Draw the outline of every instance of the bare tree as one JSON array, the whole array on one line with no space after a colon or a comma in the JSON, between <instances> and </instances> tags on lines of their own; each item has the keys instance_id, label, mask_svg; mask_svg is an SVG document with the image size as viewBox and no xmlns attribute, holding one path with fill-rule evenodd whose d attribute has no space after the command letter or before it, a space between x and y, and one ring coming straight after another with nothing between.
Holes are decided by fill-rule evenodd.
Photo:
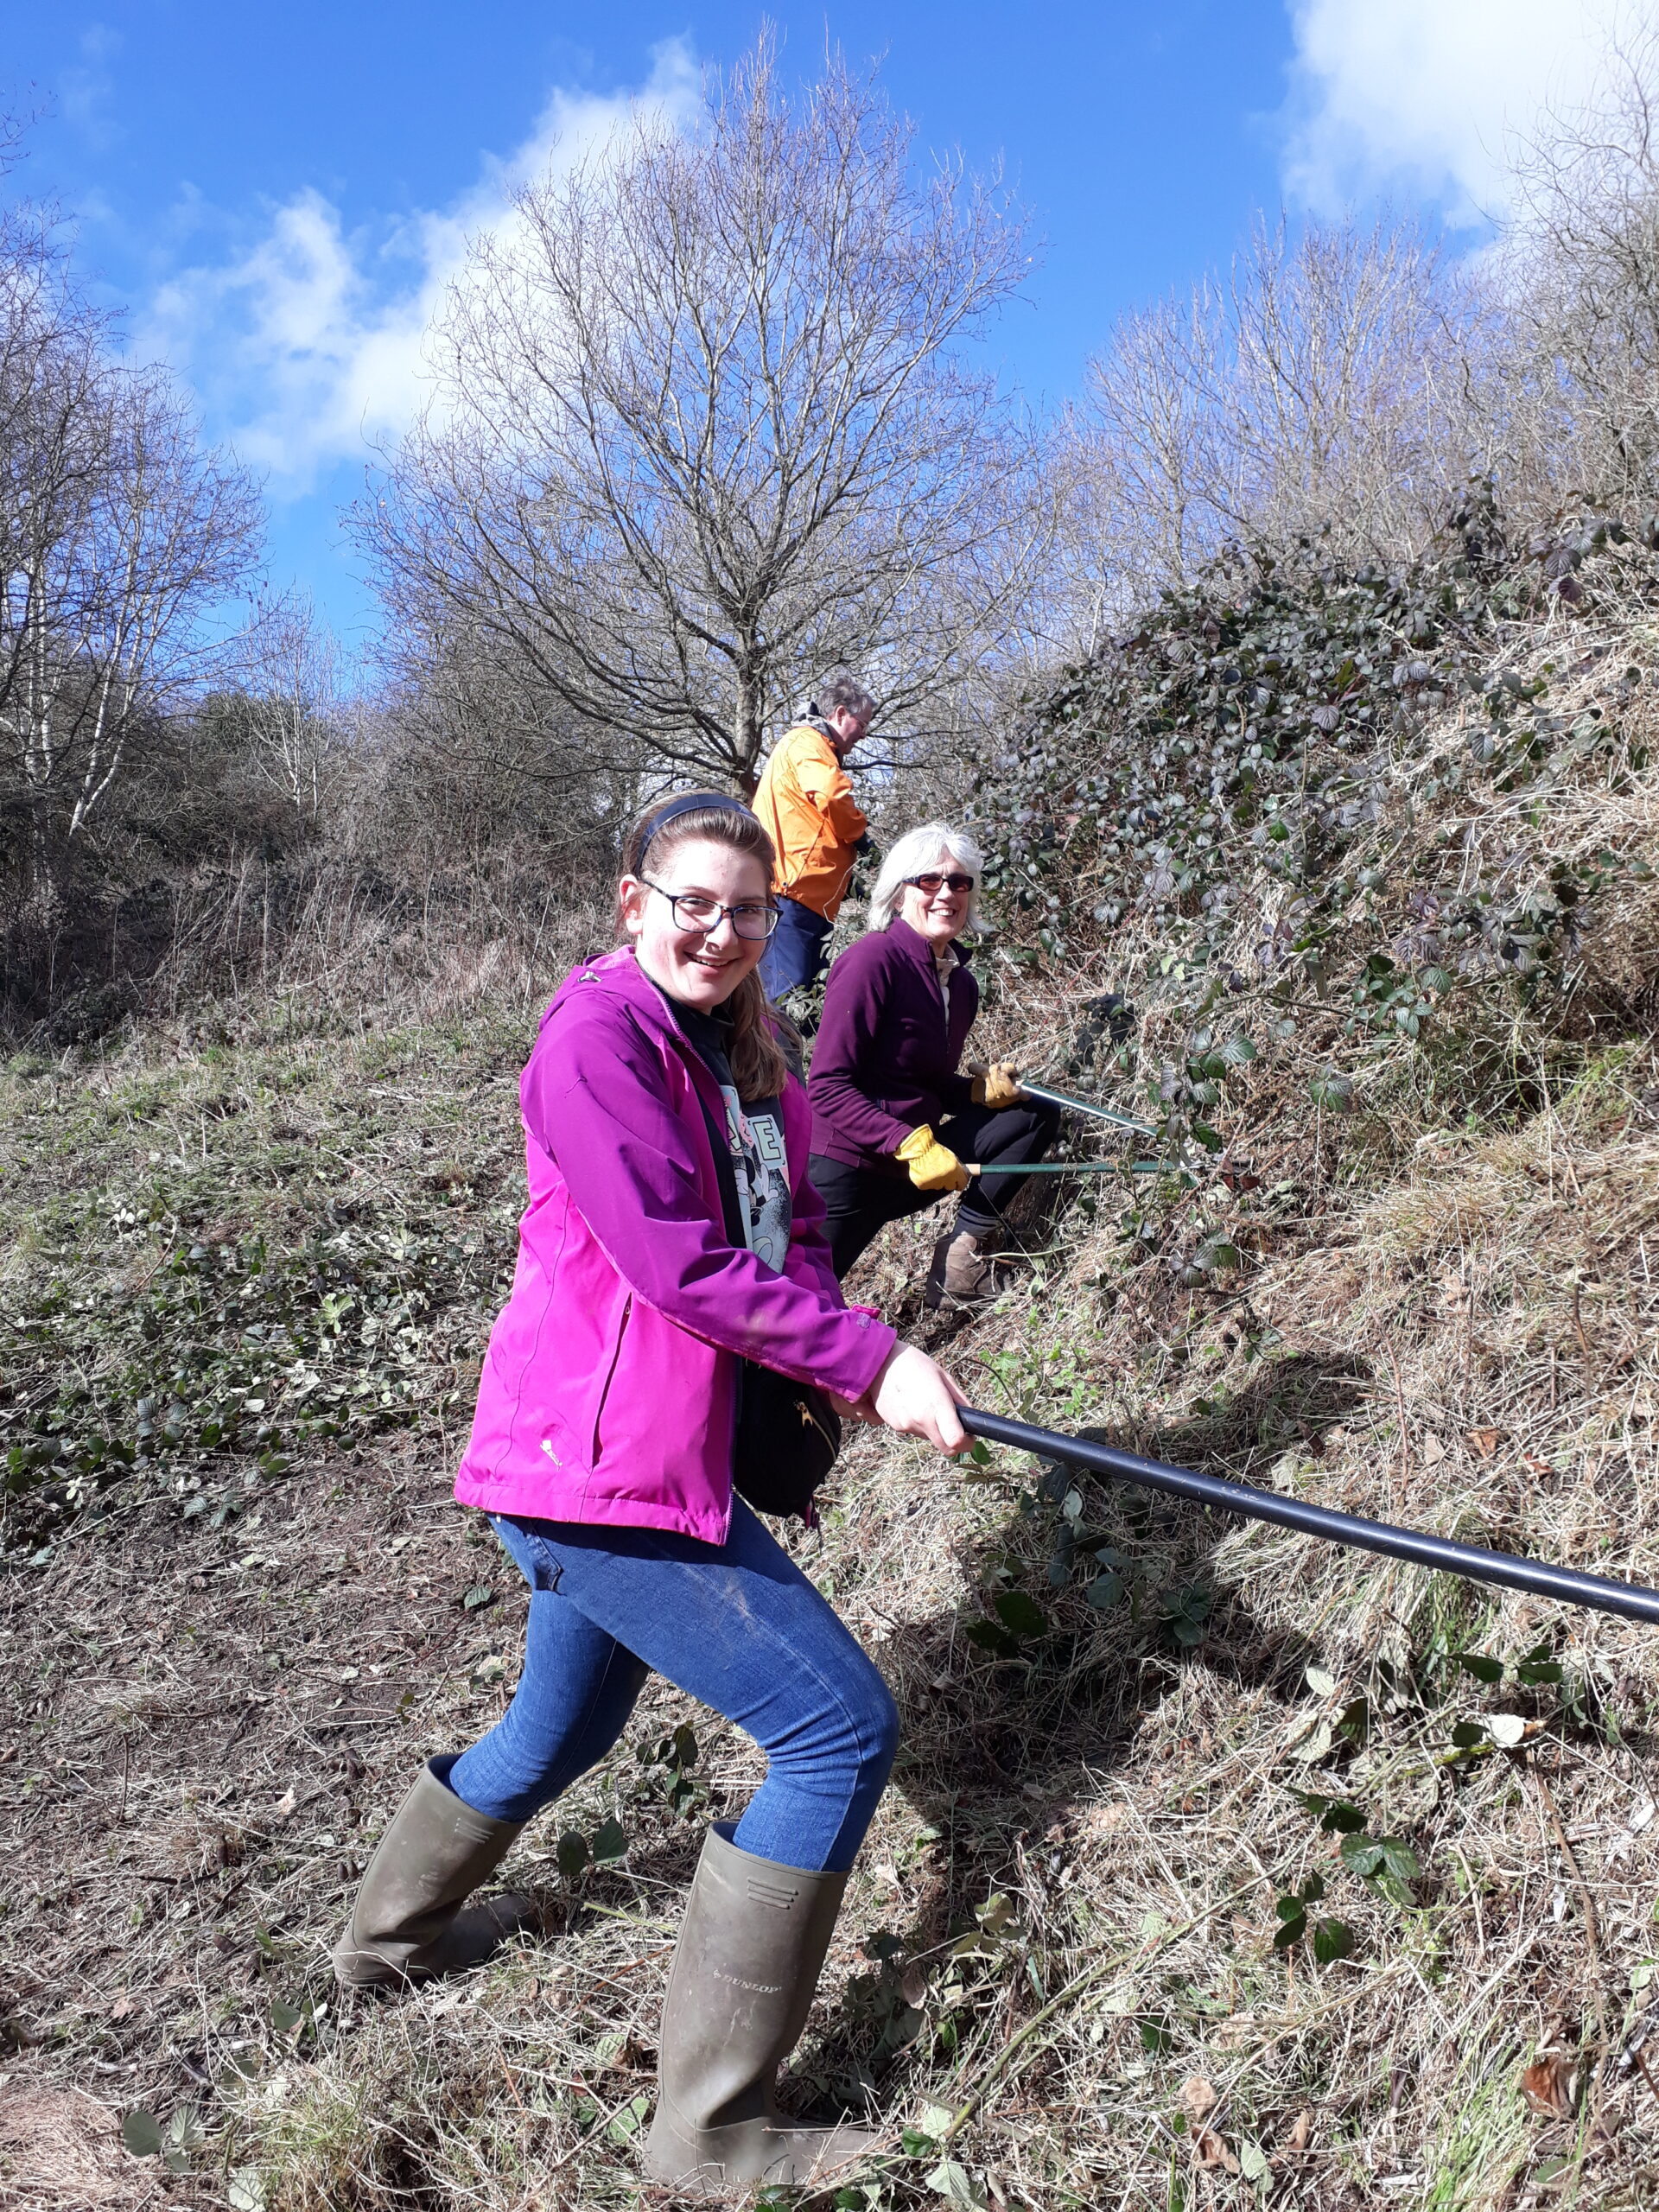
<instances>
[{"instance_id":1,"label":"bare tree","mask_svg":"<svg viewBox=\"0 0 1659 2212\"><path fill-rule=\"evenodd\" d=\"M308 594L296 591L261 601L241 642L238 658L251 772L277 793L314 831L331 815L349 746L348 729L353 705L345 677L339 641Z\"/></svg>"},{"instance_id":2,"label":"bare tree","mask_svg":"<svg viewBox=\"0 0 1659 2212\"><path fill-rule=\"evenodd\" d=\"M1443 519L1448 492L1491 459L1498 416L1491 391L1492 315L1474 278L1413 226L1382 220L1368 229L1351 224L1258 226L1224 280L1211 278L1121 323L1109 349L1091 365L1090 397L1074 421L1084 537L1099 550L1084 575L1097 592L1136 594L1191 572L1239 535L1281 544L1322 531L1347 555L1400 558L1419 549Z\"/></svg>"},{"instance_id":3,"label":"bare tree","mask_svg":"<svg viewBox=\"0 0 1659 2212\"><path fill-rule=\"evenodd\" d=\"M255 552L257 497L245 476L204 451L192 416L160 370L130 368L111 356L107 323L79 299L52 260L48 232L13 224L0 266L0 802L27 823L28 866L38 892L58 895L58 855L80 838L120 772L130 741L194 671L203 644L202 613L239 582Z\"/></svg>"},{"instance_id":4,"label":"bare tree","mask_svg":"<svg viewBox=\"0 0 1659 2212\"><path fill-rule=\"evenodd\" d=\"M1537 128L1512 148L1513 202L1498 259L1516 333L1520 399L1529 454L1561 499L1586 499L1613 508L1659 497L1659 28L1648 27L1611 41L1599 80L1581 106L1547 112Z\"/></svg>"},{"instance_id":5,"label":"bare tree","mask_svg":"<svg viewBox=\"0 0 1659 2212\"><path fill-rule=\"evenodd\" d=\"M765 731L820 666L844 659L865 669L890 715L917 717L1015 634L1044 530L1030 435L961 346L1014 291L1027 267L1020 226L1000 191L946 162L917 179L910 126L837 60L800 97L785 95L769 37L728 78L710 79L695 129L642 115L598 156L528 186L503 230L479 240L438 334L434 406L392 459L383 492L358 517L394 623L431 637L455 626L490 634L594 733L620 733L664 766L752 787Z\"/></svg>"},{"instance_id":6,"label":"bare tree","mask_svg":"<svg viewBox=\"0 0 1659 2212\"><path fill-rule=\"evenodd\" d=\"M401 838L426 849L467 849L528 841L542 854L568 855L582 867L596 848L613 846L618 823L630 816L648 789L648 755L625 734L596 729L579 717L527 660L486 626L451 617L439 630L397 638L376 722L385 784L379 813Z\"/></svg>"}]
</instances>

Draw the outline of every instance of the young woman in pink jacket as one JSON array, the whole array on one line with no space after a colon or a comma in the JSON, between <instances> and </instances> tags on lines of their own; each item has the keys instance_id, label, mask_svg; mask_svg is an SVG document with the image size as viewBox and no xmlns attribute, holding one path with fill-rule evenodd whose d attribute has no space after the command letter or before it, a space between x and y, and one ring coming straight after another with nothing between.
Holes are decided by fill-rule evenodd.
<instances>
[{"instance_id":1,"label":"young woman in pink jacket","mask_svg":"<svg viewBox=\"0 0 1659 2212\"><path fill-rule=\"evenodd\" d=\"M898 1717L881 1677L851 1634L733 1487L744 1391L761 1403L766 1370L827 1393L843 1410L957 1453L966 1446L954 1384L930 1358L841 1298L807 1166L810 1114L778 1045L756 970L774 920L771 844L755 817L733 799L696 792L660 804L629 835L618 896L622 948L575 970L552 1001L520 1085L530 1189L513 1287L492 1334L456 1497L486 1511L531 1588L524 1669L505 1715L469 1751L429 1762L380 1841L334 1956L342 1982L399 1982L476 1963L528 1908L521 1898L461 1908L531 1818L610 1751L652 1670L741 1726L767 1753L768 1774L740 1819L709 1830L689 1897L660 2033L660 2098L645 2156L656 2177L694 2186L804 2182L857 2154L872 2139L858 2130L792 2127L773 2103L774 2076L804 2026L850 1866L893 1764Z\"/></svg>"}]
</instances>

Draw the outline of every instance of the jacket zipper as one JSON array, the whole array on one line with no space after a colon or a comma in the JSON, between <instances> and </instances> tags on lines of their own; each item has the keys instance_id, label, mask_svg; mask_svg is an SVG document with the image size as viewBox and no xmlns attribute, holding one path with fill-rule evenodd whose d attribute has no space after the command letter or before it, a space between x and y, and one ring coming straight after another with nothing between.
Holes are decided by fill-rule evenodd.
<instances>
[{"instance_id":1,"label":"jacket zipper","mask_svg":"<svg viewBox=\"0 0 1659 2212\"><path fill-rule=\"evenodd\" d=\"M588 1458L590 1471L596 1463L599 1454L601 1426L620 1354L633 1303L633 1294L630 1291L625 1300L612 1355L594 1417Z\"/></svg>"}]
</instances>

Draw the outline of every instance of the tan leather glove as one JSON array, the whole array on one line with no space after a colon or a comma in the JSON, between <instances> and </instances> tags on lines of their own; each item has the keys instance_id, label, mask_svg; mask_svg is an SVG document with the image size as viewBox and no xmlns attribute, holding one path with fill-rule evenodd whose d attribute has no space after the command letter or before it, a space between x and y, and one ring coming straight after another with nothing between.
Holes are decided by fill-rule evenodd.
<instances>
[{"instance_id":1,"label":"tan leather glove","mask_svg":"<svg viewBox=\"0 0 1659 2212\"><path fill-rule=\"evenodd\" d=\"M992 1064L988 1067L976 1064L970 1071L973 1076L971 1093L974 1103L995 1109L1011 1107L1025 1096L1019 1084L1019 1070L1016 1063L1009 1060Z\"/></svg>"},{"instance_id":2,"label":"tan leather glove","mask_svg":"<svg viewBox=\"0 0 1659 2212\"><path fill-rule=\"evenodd\" d=\"M930 1125L924 1125L912 1131L898 1149L896 1157L906 1163L912 1184L920 1190L933 1192L952 1192L965 1189L970 1179L960 1159L948 1147L937 1140Z\"/></svg>"}]
</instances>

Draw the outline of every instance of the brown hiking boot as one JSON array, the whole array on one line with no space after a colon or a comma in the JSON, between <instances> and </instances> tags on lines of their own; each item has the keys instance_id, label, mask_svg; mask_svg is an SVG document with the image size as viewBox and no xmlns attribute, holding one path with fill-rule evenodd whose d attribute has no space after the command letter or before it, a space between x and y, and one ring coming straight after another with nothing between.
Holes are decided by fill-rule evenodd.
<instances>
[{"instance_id":1,"label":"brown hiking boot","mask_svg":"<svg viewBox=\"0 0 1659 2212\"><path fill-rule=\"evenodd\" d=\"M422 1771L385 1833L363 1876L349 1919L332 1956L337 1980L346 1986L389 1985L426 1980L471 1967L486 1959L505 1936L535 1918L532 1902L523 1895L498 1895L466 1908L465 1899L503 1860L524 1824L498 1821L467 1807L429 1764Z\"/></svg>"},{"instance_id":2,"label":"brown hiking boot","mask_svg":"<svg viewBox=\"0 0 1659 2212\"><path fill-rule=\"evenodd\" d=\"M664 2005L659 2043L659 2102L643 2152L648 2173L696 2200L760 2183L786 2186L809 2185L874 2148L880 2139L856 2126L816 2128L797 2125L774 2102L775 2076L803 2032L849 1878L844 1874L804 1872L743 1852L717 1829L709 1830L689 1896Z\"/></svg>"},{"instance_id":3,"label":"brown hiking boot","mask_svg":"<svg viewBox=\"0 0 1659 2212\"><path fill-rule=\"evenodd\" d=\"M988 1239L959 1227L936 1240L924 1300L928 1308L981 1304L994 1297L1001 1287L986 1247Z\"/></svg>"}]
</instances>

